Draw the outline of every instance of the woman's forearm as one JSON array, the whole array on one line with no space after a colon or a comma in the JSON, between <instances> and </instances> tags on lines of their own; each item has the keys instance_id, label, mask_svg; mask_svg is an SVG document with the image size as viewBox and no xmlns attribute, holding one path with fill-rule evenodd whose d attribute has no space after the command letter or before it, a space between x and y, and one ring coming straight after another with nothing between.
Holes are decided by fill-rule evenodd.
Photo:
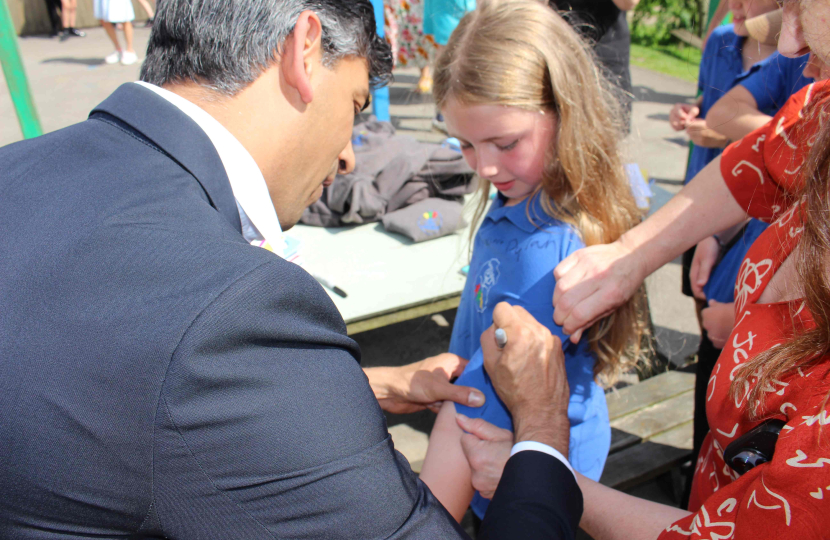
<instances>
[{"instance_id":1,"label":"woman's forearm","mask_svg":"<svg viewBox=\"0 0 830 540\"><path fill-rule=\"evenodd\" d=\"M673 507L656 503L635 497L602 485L577 473L577 481L583 495L584 506L580 527L596 540L653 540L672 523L689 515L690 512Z\"/></svg>"},{"instance_id":2,"label":"woman's forearm","mask_svg":"<svg viewBox=\"0 0 830 540\"><path fill-rule=\"evenodd\" d=\"M621 237L620 242L640 258L647 275L669 262L702 239L729 228L746 219L746 213L738 204L727 187L720 170L720 156L711 162L676 195L653 215Z\"/></svg>"}]
</instances>

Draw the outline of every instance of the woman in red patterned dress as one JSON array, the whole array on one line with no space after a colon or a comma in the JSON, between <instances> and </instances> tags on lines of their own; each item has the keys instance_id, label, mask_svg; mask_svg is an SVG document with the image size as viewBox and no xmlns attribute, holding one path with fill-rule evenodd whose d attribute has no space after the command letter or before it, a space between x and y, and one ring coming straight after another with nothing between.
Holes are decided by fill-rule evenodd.
<instances>
[{"instance_id":1,"label":"woman in red patterned dress","mask_svg":"<svg viewBox=\"0 0 830 540\"><path fill-rule=\"evenodd\" d=\"M635 292L646 276L707 235L736 224L748 215L773 223L748 251L736 284L736 324L708 382L707 415L711 427L696 465L690 512L638 499L583 478L577 478L585 500L581 527L597 540L622 538L699 539L799 539L830 538L830 320L830 121L830 83L821 81L795 94L769 124L730 146L660 211L614 243L579 250L556 268L555 319L577 341L582 331ZM784 28L778 47L791 57L812 51L826 63L830 58L830 0L786 0ZM770 418L784 422L772 459L740 476L725 463L722 452L731 442ZM494 450L480 463L477 489L492 489ZM494 440L505 436L492 430L464 424L482 438Z\"/></svg>"}]
</instances>

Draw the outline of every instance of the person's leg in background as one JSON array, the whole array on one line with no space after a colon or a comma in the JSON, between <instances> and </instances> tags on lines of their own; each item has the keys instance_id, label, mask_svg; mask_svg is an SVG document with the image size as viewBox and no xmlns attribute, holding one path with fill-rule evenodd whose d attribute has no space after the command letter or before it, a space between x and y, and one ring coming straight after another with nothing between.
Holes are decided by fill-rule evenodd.
<instances>
[{"instance_id":1,"label":"person's leg in background","mask_svg":"<svg viewBox=\"0 0 830 540\"><path fill-rule=\"evenodd\" d=\"M58 13L58 11L61 7L61 0L45 0L51 27L50 37L57 37L62 29L61 21L61 17Z\"/></svg>"},{"instance_id":2,"label":"person's leg in background","mask_svg":"<svg viewBox=\"0 0 830 540\"><path fill-rule=\"evenodd\" d=\"M720 355L721 349L716 348L709 339L706 331L702 330L700 343L697 355L698 359L695 378L693 429L693 449L691 457L691 466L686 471L686 481L680 507L684 509L688 507L692 481L696 467L698 457L703 441L709 430L708 420L706 414L707 391L710 377Z\"/></svg>"},{"instance_id":3,"label":"person's leg in background","mask_svg":"<svg viewBox=\"0 0 830 540\"><path fill-rule=\"evenodd\" d=\"M131 65L137 62L137 55L133 47L133 35L134 33L132 21L125 21L123 24L123 31L125 39L126 47L121 57L121 63L124 65Z\"/></svg>"},{"instance_id":4,"label":"person's leg in background","mask_svg":"<svg viewBox=\"0 0 830 540\"><path fill-rule=\"evenodd\" d=\"M154 18L155 13L153 8L150 4L149 0L137 0L138 2L148 15L148 18L145 24L145 28L153 25Z\"/></svg>"},{"instance_id":5,"label":"person's leg in background","mask_svg":"<svg viewBox=\"0 0 830 540\"><path fill-rule=\"evenodd\" d=\"M105 63L110 64L114 64L121 61L122 54L122 50L119 44L114 24L110 22L102 20L101 23L107 35L115 47L115 52L112 53L105 58Z\"/></svg>"},{"instance_id":6,"label":"person's leg in background","mask_svg":"<svg viewBox=\"0 0 830 540\"><path fill-rule=\"evenodd\" d=\"M73 36L76 37L85 37L85 33L75 28L77 7L77 0L61 0L62 8L62 19L64 31L64 36L69 37Z\"/></svg>"}]
</instances>

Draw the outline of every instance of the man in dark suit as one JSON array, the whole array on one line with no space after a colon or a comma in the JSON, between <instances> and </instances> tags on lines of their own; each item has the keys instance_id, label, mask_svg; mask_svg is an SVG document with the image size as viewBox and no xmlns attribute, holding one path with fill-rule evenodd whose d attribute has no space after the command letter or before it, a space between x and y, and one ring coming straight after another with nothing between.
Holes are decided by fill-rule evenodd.
<instances>
[{"instance_id":1,"label":"man in dark suit","mask_svg":"<svg viewBox=\"0 0 830 540\"><path fill-rule=\"evenodd\" d=\"M167 0L160 4L140 82L123 85L93 111L87 121L51 134L0 149L0 441L0 538L457 538L464 534L393 448L376 396L391 410L408 410L446 399L475 404L468 390L451 387L447 379L463 362L444 356L395 370L360 370L358 350L326 292L302 269L259 246L278 251L281 231L292 226L338 170L350 171L354 158L349 141L355 112L366 103L370 83L385 83L391 72L390 50L376 35L369 0ZM516 441L536 440L543 451L522 451L512 457L485 528L505 539L537 517L543 522L525 533L572 535L581 511L581 497L563 505L559 494L577 491L576 482L538 485L537 479L568 472L565 463L543 452L552 446L567 456L567 444L550 425L554 385L535 384L533 402L517 398L509 375L501 378L507 402L517 417ZM538 377L562 364L554 349L538 352ZM507 356L525 354L516 342L503 351Z\"/></svg>"}]
</instances>

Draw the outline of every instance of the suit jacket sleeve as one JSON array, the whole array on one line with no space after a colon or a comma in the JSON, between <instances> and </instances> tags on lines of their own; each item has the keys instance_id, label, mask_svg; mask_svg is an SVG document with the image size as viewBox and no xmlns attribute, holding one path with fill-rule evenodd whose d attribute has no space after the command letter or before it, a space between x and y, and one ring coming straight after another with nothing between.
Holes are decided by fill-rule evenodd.
<instances>
[{"instance_id":1,"label":"suit jacket sleeve","mask_svg":"<svg viewBox=\"0 0 830 540\"><path fill-rule=\"evenodd\" d=\"M155 421L153 488L153 507L142 528L159 531L172 538L461 538L465 535L393 447L380 409L359 363L357 346L345 335L345 325L325 292L304 270L281 260L270 260L248 272L210 302L184 334L171 362L160 396Z\"/></svg>"},{"instance_id":2,"label":"suit jacket sleeve","mask_svg":"<svg viewBox=\"0 0 830 540\"><path fill-rule=\"evenodd\" d=\"M498 540L520 538L524 540L545 539L569 540L574 538L583 512L582 494L572 474L563 463L548 454L534 451L520 451L508 460L500 482L483 521L478 540Z\"/></svg>"}]
</instances>

